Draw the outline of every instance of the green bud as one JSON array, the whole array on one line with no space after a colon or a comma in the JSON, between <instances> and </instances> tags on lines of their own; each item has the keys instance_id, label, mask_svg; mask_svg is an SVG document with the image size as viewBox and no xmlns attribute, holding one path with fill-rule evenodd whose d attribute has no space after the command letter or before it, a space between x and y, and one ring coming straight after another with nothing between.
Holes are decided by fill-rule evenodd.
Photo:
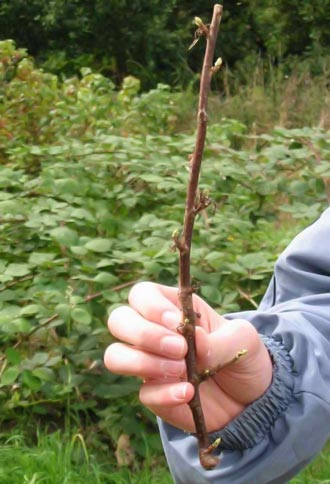
<instances>
[{"instance_id":1,"label":"green bud","mask_svg":"<svg viewBox=\"0 0 330 484\"><path fill-rule=\"evenodd\" d=\"M221 437L217 438L211 445L215 450L220 444L222 439L221 438Z\"/></svg>"},{"instance_id":2,"label":"green bud","mask_svg":"<svg viewBox=\"0 0 330 484\"><path fill-rule=\"evenodd\" d=\"M248 353L248 350L247 349L243 349L239 351L238 350L236 357L238 359L244 356Z\"/></svg>"},{"instance_id":3,"label":"green bud","mask_svg":"<svg viewBox=\"0 0 330 484\"><path fill-rule=\"evenodd\" d=\"M199 17L195 17L193 22L196 26L201 27L204 25L202 19Z\"/></svg>"},{"instance_id":4,"label":"green bud","mask_svg":"<svg viewBox=\"0 0 330 484\"><path fill-rule=\"evenodd\" d=\"M219 69L221 67L222 63L223 62L221 57L219 57L216 61L214 65L215 68Z\"/></svg>"},{"instance_id":5,"label":"green bud","mask_svg":"<svg viewBox=\"0 0 330 484\"><path fill-rule=\"evenodd\" d=\"M210 194L209 188L208 190L207 188L203 190L202 194L204 198L209 198Z\"/></svg>"}]
</instances>

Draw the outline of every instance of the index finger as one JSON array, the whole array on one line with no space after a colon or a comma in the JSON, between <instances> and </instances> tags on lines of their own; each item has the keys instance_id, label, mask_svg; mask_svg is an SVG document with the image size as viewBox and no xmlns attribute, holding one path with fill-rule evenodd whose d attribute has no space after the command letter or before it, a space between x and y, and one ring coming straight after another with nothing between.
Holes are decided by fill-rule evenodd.
<instances>
[{"instance_id":1,"label":"index finger","mask_svg":"<svg viewBox=\"0 0 330 484\"><path fill-rule=\"evenodd\" d=\"M139 313L146 319L162 325L172 330L177 330L177 328L182 322L182 312L180 308L179 293L178 288L158 284L150 282L142 282L135 285L131 290L129 296L129 302L132 308ZM197 324L202 326L208 334L218 329L221 325L225 323L225 319L214 311L204 300L197 295L193 293L193 302L195 313L200 313L201 317L198 321Z\"/></svg>"},{"instance_id":2,"label":"index finger","mask_svg":"<svg viewBox=\"0 0 330 484\"><path fill-rule=\"evenodd\" d=\"M181 321L181 312L179 304L178 289L173 287L161 285L150 282L141 282L132 287L129 296L129 302L131 307L139 313L146 319L162 325L172 330L176 330Z\"/></svg>"}]
</instances>

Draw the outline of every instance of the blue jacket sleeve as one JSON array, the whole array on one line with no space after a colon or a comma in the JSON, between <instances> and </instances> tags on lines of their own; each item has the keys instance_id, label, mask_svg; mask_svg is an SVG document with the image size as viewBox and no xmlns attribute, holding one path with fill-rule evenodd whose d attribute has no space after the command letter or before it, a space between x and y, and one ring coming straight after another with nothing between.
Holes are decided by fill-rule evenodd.
<instances>
[{"instance_id":1,"label":"blue jacket sleeve","mask_svg":"<svg viewBox=\"0 0 330 484\"><path fill-rule=\"evenodd\" d=\"M330 208L316 222L298 235L278 259L270 285L258 310L227 315L229 319L246 318L256 327L269 351L274 363L273 383L263 396L245 409L243 413L214 435L222 437L220 466L211 471L205 471L199 464L196 440L194 436L185 433L159 420L160 432L169 467L176 484L204 484L208 483L231 484L279 484L287 482L304 467L319 453L330 435Z\"/></svg>"}]
</instances>

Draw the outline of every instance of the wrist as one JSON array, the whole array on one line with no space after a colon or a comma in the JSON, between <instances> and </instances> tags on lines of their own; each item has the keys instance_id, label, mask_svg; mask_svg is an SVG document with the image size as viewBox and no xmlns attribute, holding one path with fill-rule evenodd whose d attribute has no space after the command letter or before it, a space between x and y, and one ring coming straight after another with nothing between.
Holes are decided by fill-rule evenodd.
<instances>
[{"instance_id":1,"label":"wrist","mask_svg":"<svg viewBox=\"0 0 330 484\"><path fill-rule=\"evenodd\" d=\"M275 340L271 337L260 335L273 363L272 374L272 381L264 393L252 403L246 407L244 411L223 429L217 432L213 432L211 435L214 440L221 436L220 449L237 450L242 450L253 447L259 443L269 431L274 423L285 411L293 399L293 362L287 350L280 342Z\"/></svg>"}]
</instances>

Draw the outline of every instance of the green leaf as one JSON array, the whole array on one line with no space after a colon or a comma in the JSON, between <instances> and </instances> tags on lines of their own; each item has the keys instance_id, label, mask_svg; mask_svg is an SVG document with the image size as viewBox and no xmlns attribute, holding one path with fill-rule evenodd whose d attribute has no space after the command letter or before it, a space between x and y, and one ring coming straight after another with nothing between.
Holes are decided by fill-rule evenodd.
<instances>
[{"instance_id":1,"label":"green leaf","mask_svg":"<svg viewBox=\"0 0 330 484\"><path fill-rule=\"evenodd\" d=\"M30 364L33 366L43 366L48 361L49 357L48 353L46 352L36 352L30 360Z\"/></svg>"},{"instance_id":2,"label":"green leaf","mask_svg":"<svg viewBox=\"0 0 330 484\"><path fill-rule=\"evenodd\" d=\"M19 365L22 359L21 356L20 352L13 348L10 347L6 349L6 356L9 363L13 365Z\"/></svg>"},{"instance_id":3,"label":"green leaf","mask_svg":"<svg viewBox=\"0 0 330 484\"><path fill-rule=\"evenodd\" d=\"M70 317L72 307L68 304L58 304L55 308L55 313L59 314L60 318L61 318L65 321L68 321Z\"/></svg>"},{"instance_id":4,"label":"green leaf","mask_svg":"<svg viewBox=\"0 0 330 484\"><path fill-rule=\"evenodd\" d=\"M105 272L101 272L94 278L94 282L101 284L105 286L110 286L115 284L118 282L118 278L115 276L109 273Z\"/></svg>"},{"instance_id":5,"label":"green leaf","mask_svg":"<svg viewBox=\"0 0 330 484\"><path fill-rule=\"evenodd\" d=\"M17 292L14 290L7 289L0 293L0 301L2 302L15 301L17 298Z\"/></svg>"},{"instance_id":6,"label":"green leaf","mask_svg":"<svg viewBox=\"0 0 330 484\"><path fill-rule=\"evenodd\" d=\"M112 245L112 241L108 239L102 238L96 238L86 243L85 246L88 250L99 253L101 253L109 251Z\"/></svg>"},{"instance_id":7,"label":"green leaf","mask_svg":"<svg viewBox=\"0 0 330 484\"><path fill-rule=\"evenodd\" d=\"M3 273L7 264L7 261L3 260L0 260L0 273Z\"/></svg>"},{"instance_id":8,"label":"green leaf","mask_svg":"<svg viewBox=\"0 0 330 484\"><path fill-rule=\"evenodd\" d=\"M22 204L17 200L7 200L5 201L0 201L0 214L3 216L9 215L14 216L22 213Z\"/></svg>"},{"instance_id":9,"label":"green leaf","mask_svg":"<svg viewBox=\"0 0 330 484\"><path fill-rule=\"evenodd\" d=\"M0 275L0 281L1 283L5 283L9 281L12 281L13 277L8 275Z\"/></svg>"},{"instance_id":10,"label":"green leaf","mask_svg":"<svg viewBox=\"0 0 330 484\"><path fill-rule=\"evenodd\" d=\"M20 316L31 316L36 314L40 312L41 306L36 304L32 304L25 306L21 309L20 314Z\"/></svg>"},{"instance_id":11,"label":"green leaf","mask_svg":"<svg viewBox=\"0 0 330 484\"><path fill-rule=\"evenodd\" d=\"M86 248L81 246L71 246L70 249L71 252L76 255L81 256L85 256L88 252Z\"/></svg>"},{"instance_id":12,"label":"green leaf","mask_svg":"<svg viewBox=\"0 0 330 484\"><path fill-rule=\"evenodd\" d=\"M219 302L221 294L219 289L220 288L208 285L207 285L201 287L201 292L203 297L204 297L209 301L214 303Z\"/></svg>"},{"instance_id":13,"label":"green leaf","mask_svg":"<svg viewBox=\"0 0 330 484\"><path fill-rule=\"evenodd\" d=\"M77 232L67 227L59 227L50 231L50 233L51 237L55 239L56 241L62 245L69 247L77 244L78 239L78 235Z\"/></svg>"},{"instance_id":14,"label":"green leaf","mask_svg":"<svg viewBox=\"0 0 330 484\"><path fill-rule=\"evenodd\" d=\"M95 217L87 210L83 208L78 208L74 210L73 210L71 214L71 216L80 220L89 221L89 222L93 222L95 221Z\"/></svg>"},{"instance_id":15,"label":"green leaf","mask_svg":"<svg viewBox=\"0 0 330 484\"><path fill-rule=\"evenodd\" d=\"M49 263L50 262L56 257L56 253L46 253L34 252L30 255L29 260L29 264L33 266L38 266Z\"/></svg>"},{"instance_id":16,"label":"green leaf","mask_svg":"<svg viewBox=\"0 0 330 484\"><path fill-rule=\"evenodd\" d=\"M114 261L113 259L105 258L99 261L96 266L98 269L102 269L101 268L110 266L114 265Z\"/></svg>"},{"instance_id":17,"label":"green leaf","mask_svg":"<svg viewBox=\"0 0 330 484\"><path fill-rule=\"evenodd\" d=\"M0 312L0 328L3 323L7 323L8 322L12 323L15 318L17 317L20 312L21 308L18 306L13 305L9 305L7 304Z\"/></svg>"},{"instance_id":18,"label":"green leaf","mask_svg":"<svg viewBox=\"0 0 330 484\"><path fill-rule=\"evenodd\" d=\"M29 274L31 270L28 264L21 264L11 263L13 264L9 264L5 271L5 274L14 277L22 277Z\"/></svg>"},{"instance_id":19,"label":"green leaf","mask_svg":"<svg viewBox=\"0 0 330 484\"><path fill-rule=\"evenodd\" d=\"M72 319L78 323L85 325L89 325L91 323L92 319L92 318L89 312L86 310L85 309L76 307L72 310L71 315Z\"/></svg>"},{"instance_id":20,"label":"green leaf","mask_svg":"<svg viewBox=\"0 0 330 484\"><path fill-rule=\"evenodd\" d=\"M67 179L59 179L55 181L55 188L57 192L64 195L67 194L80 194L81 192L81 186L78 181L70 178L65 178Z\"/></svg>"},{"instance_id":21,"label":"green leaf","mask_svg":"<svg viewBox=\"0 0 330 484\"><path fill-rule=\"evenodd\" d=\"M309 187L308 183L306 182L296 180L291 183L289 189L292 194L299 197L303 197L306 192L308 191Z\"/></svg>"},{"instance_id":22,"label":"green leaf","mask_svg":"<svg viewBox=\"0 0 330 484\"><path fill-rule=\"evenodd\" d=\"M32 371L28 370L24 370L22 373L22 380L25 385L33 391L37 391L40 390L41 386L41 380L34 375L33 375Z\"/></svg>"},{"instance_id":23,"label":"green leaf","mask_svg":"<svg viewBox=\"0 0 330 484\"><path fill-rule=\"evenodd\" d=\"M36 377L42 381L54 381L55 379L55 374L53 370L49 368L45 367L41 368L37 368L33 370L32 371L32 375Z\"/></svg>"},{"instance_id":24,"label":"green leaf","mask_svg":"<svg viewBox=\"0 0 330 484\"><path fill-rule=\"evenodd\" d=\"M23 333L29 333L31 329L31 323L26 319L22 317L18 318L13 321L13 325L15 329L16 332Z\"/></svg>"},{"instance_id":25,"label":"green leaf","mask_svg":"<svg viewBox=\"0 0 330 484\"><path fill-rule=\"evenodd\" d=\"M16 366L12 366L14 367L7 368L3 373L1 379L1 385L12 385L16 380L20 374L20 369Z\"/></svg>"},{"instance_id":26,"label":"green leaf","mask_svg":"<svg viewBox=\"0 0 330 484\"><path fill-rule=\"evenodd\" d=\"M105 384L100 384L96 386L94 390L94 394L105 399L114 399L124 397L130 394L138 392L139 386L137 381L127 380L129 381L123 382L120 384L111 384L107 385Z\"/></svg>"},{"instance_id":27,"label":"green leaf","mask_svg":"<svg viewBox=\"0 0 330 484\"><path fill-rule=\"evenodd\" d=\"M238 263L242 265L245 268L249 270L253 270L263 266L268 266L267 256L263 253L249 253L251 254L239 255L237 258Z\"/></svg>"}]
</instances>

